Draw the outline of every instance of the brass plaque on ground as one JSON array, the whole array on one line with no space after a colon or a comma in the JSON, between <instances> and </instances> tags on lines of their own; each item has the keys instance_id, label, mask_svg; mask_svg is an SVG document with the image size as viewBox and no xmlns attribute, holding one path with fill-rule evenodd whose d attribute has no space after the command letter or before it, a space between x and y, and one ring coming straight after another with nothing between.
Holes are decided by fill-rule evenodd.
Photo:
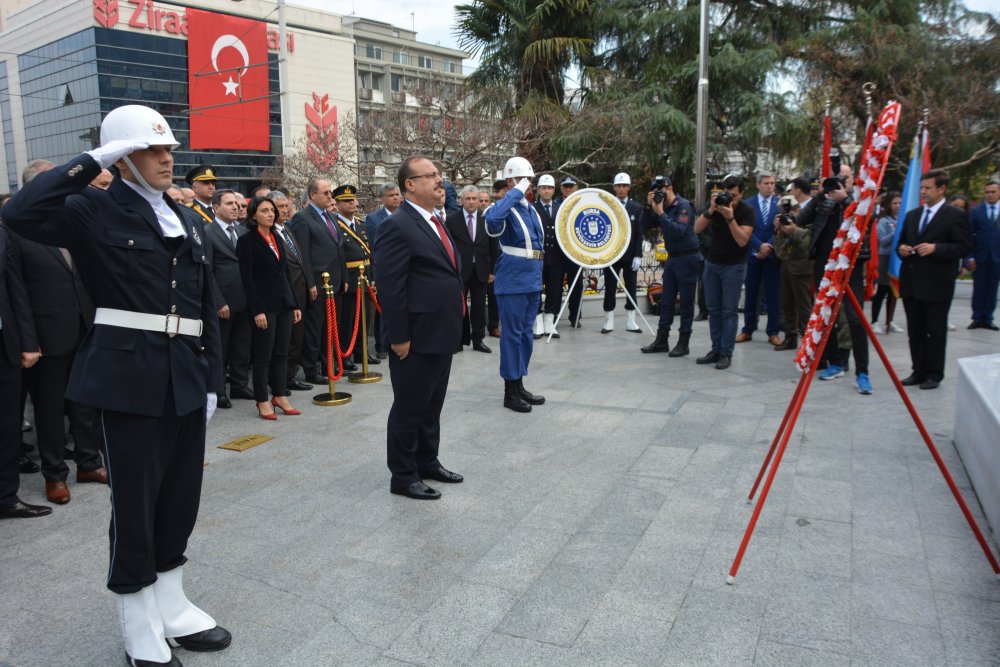
<instances>
[{"instance_id":1,"label":"brass plaque on ground","mask_svg":"<svg viewBox=\"0 0 1000 667\"><path fill-rule=\"evenodd\" d=\"M223 449L241 452L273 439L273 437L260 434L249 434L232 440L218 446L219 449Z\"/></svg>"}]
</instances>

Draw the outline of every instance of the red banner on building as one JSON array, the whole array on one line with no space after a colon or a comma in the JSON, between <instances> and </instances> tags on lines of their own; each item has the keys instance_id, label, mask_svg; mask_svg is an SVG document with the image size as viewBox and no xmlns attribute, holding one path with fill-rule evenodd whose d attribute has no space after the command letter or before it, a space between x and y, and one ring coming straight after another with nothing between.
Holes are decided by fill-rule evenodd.
<instances>
[{"instance_id":1,"label":"red banner on building","mask_svg":"<svg viewBox=\"0 0 1000 667\"><path fill-rule=\"evenodd\" d=\"M188 70L190 117L190 149L235 149L266 150L270 149L268 82L268 49L265 23L201 10L187 9L188 42Z\"/></svg>"}]
</instances>

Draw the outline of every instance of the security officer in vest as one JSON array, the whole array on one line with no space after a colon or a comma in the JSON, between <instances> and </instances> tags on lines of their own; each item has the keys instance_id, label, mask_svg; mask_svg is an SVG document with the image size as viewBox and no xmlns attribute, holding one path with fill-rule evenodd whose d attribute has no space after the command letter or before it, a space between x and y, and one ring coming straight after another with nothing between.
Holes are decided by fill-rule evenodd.
<instances>
[{"instance_id":1,"label":"security officer in vest","mask_svg":"<svg viewBox=\"0 0 1000 667\"><path fill-rule=\"evenodd\" d=\"M527 374L533 346L533 323L539 310L544 250L544 234L542 224L538 214L525 197L534 173L531 164L523 157L513 157L507 161L504 170L508 191L506 195L486 211L485 217L488 235L499 238L500 252L497 262L494 281L501 322L500 351L500 373L505 382L504 406L518 412L530 412L532 405L544 404L544 397L532 394L523 387L523 376Z\"/></svg>"},{"instance_id":2,"label":"security officer in vest","mask_svg":"<svg viewBox=\"0 0 1000 667\"><path fill-rule=\"evenodd\" d=\"M358 282L361 266L365 267L366 275L370 281L372 277L368 274L372 258L371 245L367 237L362 221L354 217L358 209L356 189L353 185L341 185L333 191L334 204L337 210L337 222L340 227L347 270L347 279L348 291L340 303L341 307L338 312L338 325L341 349L346 350L351 345L356 313ZM358 338L353 351L353 362L349 359L344 360L345 369L349 371L354 370L362 363L363 355L360 337L361 329L359 322L357 332ZM374 354L370 354L368 360L369 364L379 364L380 360ZM369 298L367 294L362 294L362 306L368 302ZM370 316L367 321L370 332L372 322Z\"/></svg>"},{"instance_id":3,"label":"security officer in vest","mask_svg":"<svg viewBox=\"0 0 1000 667\"><path fill-rule=\"evenodd\" d=\"M172 180L173 149L179 146L163 116L148 107L127 104L108 113L101 126L101 146L32 179L3 209L4 226L32 241L68 249L96 308L95 321L75 357L66 394L67 399L95 408L111 491L110 564L107 585L115 594L129 665L181 665L170 649L177 646L196 651L217 651L229 646L232 635L187 599L182 587L182 573L188 539L196 521L201 491L206 425L216 406L214 390L222 384L220 340L201 217L164 196ZM114 165L119 172L107 192L87 185L103 169Z\"/></svg>"},{"instance_id":4,"label":"security officer in vest","mask_svg":"<svg viewBox=\"0 0 1000 667\"><path fill-rule=\"evenodd\" d=\"M644 230L658 229L662 234L669 256L663 267L663 287L660 299L660 317L655 340L650 344L641 348L642 353L669 352L669 357L679 357L689 354L689 342L693 324L695 297L701 259L698 238L694 231L695 211L687 200L675 193L670 178L658 175L652 182L647 197L647 207L643 223ZM680 295L680 316L679 341L672 351L669 346L669 334L675 315L674 303Z\"/></svg>"},{"instance_id":5,"label":"security officer in vest","mask_svg":"<svg viewBox=\"0 0 1000 667\"><path fill-rule=\"evenodd\" d=\"M211 224L214 219L214 211L212 203L216 188L217 180L212 166L203 164L195 167L187 173L185 180L191 187L194 192L194 198L189 206L195 212L202 218L205 224Z\"/></svg>"}]
</instances>

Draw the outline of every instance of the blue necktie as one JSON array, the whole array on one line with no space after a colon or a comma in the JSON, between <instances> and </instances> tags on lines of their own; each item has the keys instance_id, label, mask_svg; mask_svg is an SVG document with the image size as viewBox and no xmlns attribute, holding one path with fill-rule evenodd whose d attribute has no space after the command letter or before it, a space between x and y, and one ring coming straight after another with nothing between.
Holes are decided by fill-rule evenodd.
<instances>
[{"instance_id":1,"label":"blue necktie","mask_svg":"<svg viewBox=\"0 0 1000 667\"><path fill-rule=\"evenodd\" d=\"M931 208L925 208L925 215L919 227L918 234L922 234L924 230L929 222L931 215Z\"/></svg>"}]
</instances>

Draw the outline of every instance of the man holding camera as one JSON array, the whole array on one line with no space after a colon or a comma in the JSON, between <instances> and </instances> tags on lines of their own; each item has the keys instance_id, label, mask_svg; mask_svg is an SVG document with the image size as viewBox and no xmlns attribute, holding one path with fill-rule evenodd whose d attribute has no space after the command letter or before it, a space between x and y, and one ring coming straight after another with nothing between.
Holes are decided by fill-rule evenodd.
<instances>
[{"instance_id":1,"label":"man holding camera","mask_svg":"<svg viewBox=\"0 0 1000 667\"><path fill-rule=\"evenodd\" d=\"M784 340L774 346L775 351L796 350L798 346L798 336L804 332L814 301L811 286L813 263L809 258L810 237L809 230L797 225L795 213L802 213L800 208L809 201L810 182L801 177L793 180L790 186L791 196L783 198L778 205L780 211L775 220L775 252L781 261L780 282L781 303L783 316Z\"/></svg>"},{"instance_id":2,"label":"man holding camera","mask_svg":"<svg viewBox=\"0 0 1000 667\"><path fill-rule=\"evenodd\" d=\"M749 245L746 276L746 294L744 308L744 327L736 339L737 343L750 341L758 325L758 294L763 283L767 312L766 332L769 342L776 347L782 342L779 338L780 262L774 252L775 219L778 211L779 198L774 195L775 185L775 176L768 172L760 172L756 178L758 194L747 202L755 212L756 223Z\"/></svg>"},{"instance_id":3,"label":"man holding camera","mask_svg":"<svg viewBox=\"0 0 1000 667\"><path fill-rule=\"evenodd\" d=\"M694 317L694 303L700 263L702 259L694 224L695 218L694 210L689 202L675 193L670 178L659 176L652 181L647 197L647 207L643 219L643 228L647 230L658 229L662 235L669 255L663 266L662 279L663 287L660 299L660 317L655 340L650 344L641 348L642 353L655 353L669 351L669 357L679 357L689 354L689 343ZM678 344L671 350L669 346L669 334L675 314L674 302L680 294L680 311L681 319Z\"/></svg>"},{"instance_id":4,"label":"man holding camera","mask_svg":"<svg viewBox=\"0 0 1000 667\"><path fill-rule=\"evenodd\" d=\"M696 219L694 233L698 234L711 226L712 236L704 271L705 296L708 309L712 349L708 354L697 359L697 364L714 364L718 370L730 367L738 323L738 306L746 271L747 247L755 225L755 215L752 207L742 201L744 182L741 176L729 175L721 183L722 191L713 196L711 206Z\"/></svg>"}]
</instances>

